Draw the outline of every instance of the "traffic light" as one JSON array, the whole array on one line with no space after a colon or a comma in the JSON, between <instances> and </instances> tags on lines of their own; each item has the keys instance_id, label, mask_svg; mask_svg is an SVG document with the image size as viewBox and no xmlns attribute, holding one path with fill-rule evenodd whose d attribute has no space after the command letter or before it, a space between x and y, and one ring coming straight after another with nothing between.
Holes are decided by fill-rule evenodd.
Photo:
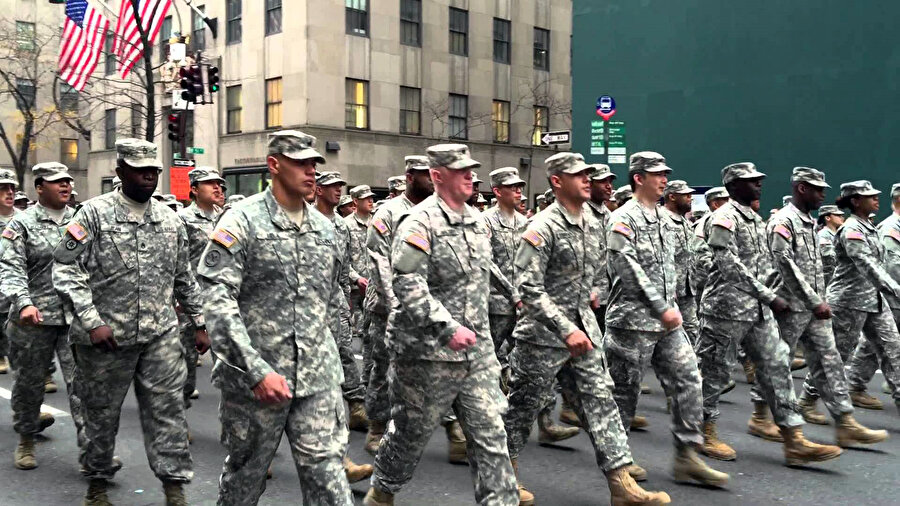
<instances>
[{"instance_id":1,"label":"traffic light","mask_svg":"<svg viewBox=\"0 0 900 506\"><path fill-rule=\"evenodd\" d=\"M189 103L198 103L197 98L203 96L203 89L200 66L198 65L190 65L180 68L180 74L181 78L180 83L182 90L182 98Z\"/></svg>"},{"instance_id":2,"label":"traffic light","mask_svg":"<svg viewBox=\"0 0 900 506\"><path fill-rule=\"evenodd\" d=\"M208 77L207 75L209 93L216 93L219 89L219 69L214 66L210 66L208 70Z\"/></svg>"},{"instance_id":3,"label":"traffic light","mask_svg":"<svg viewBox=\"0 0 900 506\"><path fill-rule=\"evenodd\" d=\"M177 112L172 112L168 114L168 138L172 141L179 141L183 136L183 131L181 118L181 114Z\"/></svg>"}]
</instances>

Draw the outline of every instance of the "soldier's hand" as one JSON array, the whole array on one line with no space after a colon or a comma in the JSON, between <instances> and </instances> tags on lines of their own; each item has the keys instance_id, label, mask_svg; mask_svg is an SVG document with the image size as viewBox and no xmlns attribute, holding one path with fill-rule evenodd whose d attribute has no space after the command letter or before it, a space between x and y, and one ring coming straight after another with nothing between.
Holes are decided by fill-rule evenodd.
<instances>
[{"instance_id":1,"label":"soldier's hand","mask_svg":"<svg viewBox=\"0 0 900 506\"><path fill-rule=\"evenodd\" d=\"M674 308L667 309L661 316L660 320L666 330L673 330L677 328L682 325L683 321L682 315L679 310Z\"/></svg>"},{"instance_id":2,"label":"soldier's hand","mask_svg":"<svg viewBox=\"0 0 900 506\"><path fill-rule=\"evenodd\" d=\"M357 285L361 293L365 293L366 290L369 282L367 278L360 277L356 282Z\"/></svg>"},{"instance_id":3,"label":"soldier's hand","mask_svg":"<svg viewBox=\"0 0 900 506\"><path fill-rule=\"evenodd\" d=\"M570 353L574 358L584 354L593 349L592 343L582 330L577 330L566 336L565 343Z\"/></svg>"},{"instance_id":4,"label":"soldier's hand","mask_svg":"<svg viewBox=\"0 0 900 506\"><path fill-rule=\"evenodd\" d=\"M590 296L590 304L591 308L595 310L599 308L601 304L599 299L596 294L592 293Z\"/></svg>"},{"instance_id":5,"label":"soldier's hand","mask_svg":"<svg viewBox=\"0 0 900 506\"><path fill-rule=\"evenodd\" d=\"M789 310L789 306L787 302L784 298L778 296L768 305L773 311L778 314L786 312Z\"/></svg>"},{"instance_id":6,"label":"soldier's hand","mask_svg":"<svg viewBox=\"0 0 900 506\"><path fill-rule=\"evenodd\" d=\"M267 404L276 404L284 402L292 398L292 395L284 377L276 373L272 372L267 374L263 379L253 387L253 392L256 399L262 403Z\"/></svg>"},{"instance_id":7,"label":"soldier's hand","mask_svg":"<svg viewBox=\"0 0 900 506\"><path fill-rule=\"evenodd\" d=\"M812 310L814 315L817 319L824 320L832 318L832 312L830 307L825 301Z\"/></svg>"},{"instance_id":8,"label":"soldier's hand","mask_svg":"<svg viewBox=\"0 0 900 506\"><path fill-rule=\"evenodd\" d=\"M114 337L111 328L107 325L103 325L90 331L89 335L93 346L101 349L105 351L115 351L118 346L117 342Z\"/></svg>"},{"instance_id":9,"label":"soldier's hand","mask_svg":"<svg viewBox=\"0 0 900 506\"><path fill-rule=\"evenodd\" d=\"M31 305L24 308L21 311L19 316L21 325L38 325L43 322L43 318L39 310L35 306Z\"/></svg>"},{"instance_id":10,"label":"soldier's hand","mask_svg":"<svg viewBox=\"0 0 900 506\"><path fill-rule=\"evenodd\" d=\"M207 330L203 329L204 330L197 330L195 334L195 347L199 354L202 355L206 353L210 349L211 343Z\"/></svg>"},{"instance_id":11,"label":"soldier's hand","mask_svg":"<svg viewBox=\"0 0 900 506\"><path fill-rule=\"evenodd\" d=\"M448 344L448 347L455 351L462 351L472 346L476 343L476 336L474 332L463 326L458 327Z\"/></svg>"},{"instance_id":12,"label":"soldier's hand","mask_svg":"<svg viewBox=\"0 0 900 506\"><path fill-rule=\"evenodd\" d=\"M515 309L517 310L521 310L524 306L524 302L521 300L520 300L515 303Z\"/></svg>"}]
</instances>

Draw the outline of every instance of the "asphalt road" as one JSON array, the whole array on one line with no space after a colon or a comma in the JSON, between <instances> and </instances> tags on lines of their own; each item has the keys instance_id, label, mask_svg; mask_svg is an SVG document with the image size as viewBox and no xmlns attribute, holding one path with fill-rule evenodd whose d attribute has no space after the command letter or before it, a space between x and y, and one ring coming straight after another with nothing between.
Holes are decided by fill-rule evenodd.
<instances>
[{"instance_id":1,"label":"asphalt road","mask_svg":"<svg viewBox=\"0 0 900 506\"><path fill-rule=\"evenodd\" d=\"M735 371L738 387L724 397L719 435L738 451L738 460L728 463L715 463L716 468L731 474L732 480L727 489L717 490L674 483L669 473L673 451L665 409L665 400L651 372L646 377L654 392L641 398L639 412L647 416L651 424L648 430L631 433L631 447L636 460L650 472L645 487L665 490L673 497L673 504L692 505L881 505L900 504L900 463L900 419L888 396L880 393L881 376L877 374L870 391L885 402L885 411L857 411L857 419L872 428L888 428L893 438L875 448L845 451L841 459L813 467L798 469L784 467L781 446L746 435L746 423L750 413L749 390L740 373ZM8 392L11 387L11 375L2 375L0 383L0 467L0 505L79 505L87 484L78 473L76 442L70 416L59 415L56 424L47 429L37 445L38 469L23 472L13 468L13 452L18 438L12 428ZM596 465L589 439L584 433L553 448L539 446L534 437L520 457L520 474L526 486L535 493L539 505L586 505L609 504L606 483ZM217 418L218 392L209 383L209 357L198 371L201 396L187 414L194 438L192 448L196 477L187 490L191 504L215 504L218 478L225 455L219 443L219 424ZM446 464L446 440L441 430L433 435L412 481L397 498L398 505L466 505L475 502L468 467ZM110 499L117 505L164 505L162 488L147 466L136 403L130 394L123 408L116 453L124 461L124 468L116 475ZM299 504L297 476L287 446L282 445L274 461L274 476L259 504L267 505ZM351 457L359 463L372 463L372 458L362 450L364 434L355 432L351 436ZM807 426L805 432L811 439L823 442L833 441L833 427ZM45 404L62 411L69 411L63 387L60 392L46 396ZM365 481L352 485L356 502L360 504L369 482ZM795 373L799 386L802 371Z\"/></svg>"}]
</instances>

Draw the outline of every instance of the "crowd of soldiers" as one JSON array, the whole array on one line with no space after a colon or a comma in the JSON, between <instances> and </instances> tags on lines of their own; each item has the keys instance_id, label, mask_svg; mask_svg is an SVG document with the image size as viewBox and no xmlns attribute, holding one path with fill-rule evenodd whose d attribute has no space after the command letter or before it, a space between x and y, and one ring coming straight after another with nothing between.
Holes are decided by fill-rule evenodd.
<instances>
[{"instance_id":1,"label":"crowd of soldiers","mask_svg":"<svg viewBox=\"0 0 900 506\"><path fill-rule=\"evenodd\" d=\"M56 355L66 384L83 473L89 482L84 505L109 505L109 482L123 464L114 454L122 403L133 383L150 467L162 483L168 506L187 504L184 486L193 476L186 411L195 397L198 356L211 349L225 459L219 483L219 505L258 504L278 445L286 433L298 473L303 504L352 505L349 483L372 477L365 505L387 506L410 480L433 430L445 427L449 463L469 463L478 504L529 506L536 500L519 479L518 463L536 421L541 443L558 442L587 431L614 505L668 505L668 493L646 491L636 483L649 478L629 449L628 431L648 425L637 412L644 372L652 367L670 404L676 480L723 488L730 478L701 459L734 460L737 453L718 435L719 398L733 388L732 364L741 363L752 383L749 434L781 444L787 466L835 460L845 447L883 442L887 431L867 429L853 418L854 408L883 409L865 389L879 367L894 401L900 404L900 183L890 192L896 213L876 227L871 221L880 194L867 180L843 183L836 204L823 206L827 185L823 172L803 166L792 169L790 198L766 221L758 215L763 175L752 163L735 163L722 169L722 185L705 192L709 213L692 212L694 189L672 175L664 157L651 151L631 154L627 184L614 190L615 174L604 164L588 164L578 153L557 153L544 161L549 191L539 196L536 212L526 211L525 183L514 166L490 170L491 206L480 192L477 163L463 144L439 144L404 159L405 173L388 179L390 198L378 202L366 184L349 189L338 171L319 171L326 160L315 148L315 138L293 129L269 133L267 164L271 185L254 196L225 200L224 181L215 168L199 167L189 173L192 205L182 209L168 196L155 194L162 167L154 144L136 139L118 140L115 190L70 208L73 178L62 163L41 163L32 168L38 202L18 212L15 173L0 170L0 293L9 317L0 347L14 373L15 467L25 470L37 467L34 437L55 421L40 409ZM836 446L806 440L803 423L829 424L817 407L819 397L834 420ZM365 449L375 457L374 465L358 465L348 458L348 430L366 431ZM799 348L809 370L798 400L790 376ZM362 341L362 370L353 356L353 340ZM558 393L562 400L558 426L551 417Z\"/></svg>"}]
</instances>

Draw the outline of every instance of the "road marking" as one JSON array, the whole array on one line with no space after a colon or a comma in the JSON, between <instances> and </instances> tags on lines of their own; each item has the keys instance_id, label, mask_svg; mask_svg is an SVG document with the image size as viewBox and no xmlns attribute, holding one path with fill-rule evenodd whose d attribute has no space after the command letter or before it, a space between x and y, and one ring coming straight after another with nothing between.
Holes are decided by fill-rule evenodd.
<instances>
[{"instance_id":1,"label":"road marking","mask_svg":"<svg viewBox=\"0 0 900 506\"><path fill-rule=\"evenodd\" d=\"M70 416L70 414L66 412L52 407L45 404L42 404L40 408L41 412L49 413L54 416ZM4 388L0 388L0 397L9 400L11 399L11 391Z\"/></svg>"}]
</instances>

